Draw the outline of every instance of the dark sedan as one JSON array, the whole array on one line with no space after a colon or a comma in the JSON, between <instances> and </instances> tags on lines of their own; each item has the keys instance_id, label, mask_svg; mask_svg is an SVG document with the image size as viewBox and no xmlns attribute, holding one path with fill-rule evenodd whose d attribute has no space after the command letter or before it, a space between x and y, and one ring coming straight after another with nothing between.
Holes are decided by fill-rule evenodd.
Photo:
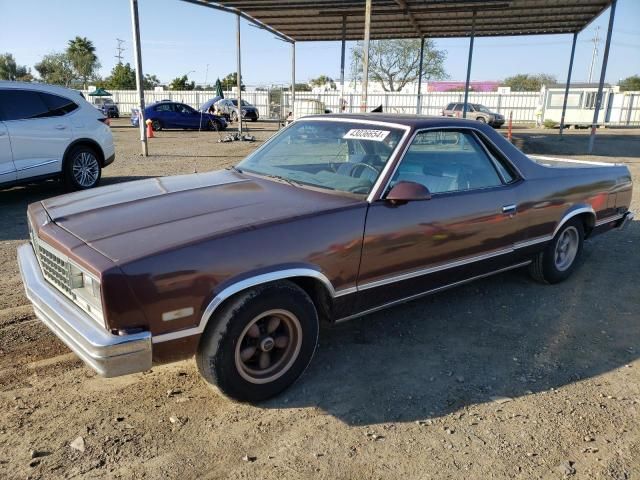
<instances>
[{"instance_id":1,"label":"dark sedan","mask_svg":"<svg viewBox=\"0 0 640 480\"><path fill-rule=\"evenodd\" d=\"M320 322L335 323L506 271L527 266L533 278L550 285L569 279L579 262L586 238L625 226L631 219L632 180L627 166L528 157L487 125L474 120L377 114L307 116L288 125L240 163L227 170L122 183L30 204L28 214L32 243L19 246L19 263L26 290L39 318L88 364L106 377L149 370L153 364L195 356L200 374L227 396L244 401L261 401L284 390L304 372L317 347ZM574 287L588 290L588 282ZM625 257L617 251L612 261Z\"/></svg>"},{"instance_id":2,"label":"dark sedan","mask_svg":"<svg viewBox=\"0 0 640 480\"><path fill-rule=\"evenodd\" d=\"M217 102L216 106L223 114L228 115L232 122L238 121L238 116L237 112L238 100L236 99L222 99ZM245 120L257 121L259 118L259 113L257 108L244 100L241 100L241 108L242 118Z\"/></svg>"},{"instance_id":3,"label":"dark sedan","mask_svg":"<svg viewBox=\"0 0 640 480\"><path fill-rule=\"evenodd\" d=\"M207 113L200 112L185 104L171 101L162 101L145 107L144 114L145 121L151 119L153 131L158 131L164 129L183 129L216 130L221 131L227 129L227 122L223 117ZM139 125L139 116L134 109L131 118L131 123L134 127Z\"/></svg>"}]
</instances>

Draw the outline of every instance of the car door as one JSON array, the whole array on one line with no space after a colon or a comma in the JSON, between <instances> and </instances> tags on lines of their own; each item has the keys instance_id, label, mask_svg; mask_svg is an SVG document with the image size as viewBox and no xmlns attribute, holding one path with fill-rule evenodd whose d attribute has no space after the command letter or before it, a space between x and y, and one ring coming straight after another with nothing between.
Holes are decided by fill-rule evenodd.
<instances>
[{"instance_id":1,"label":"car door","mask_svg":"<svg viewBox=\"0 0 640 480\"><path fill-rule=\"evenodd\" d=\"M7 127L5 126L4 122L0 121L0 184L11 182L16 180L17 176L15 167L13 161L11 145ZM0 118L2 118L2 113L0 110Z\"/></svg>"},{"instance_id":2,"label":"car door","mask_svg":"<svg viewBox=\"0 0 640 480\"><path fill-rule=\"evenodd\" d=\"M43 95L34 90L20 89L5 89L0 91L0 102L3 106L4 122L10 138L14 164L18 180L46 175L61 171L64 153L72 138L72 132L69 120L65 115L54 115L50 110Z\"/></svg>"},{"instance_id":3,"label":"car door","mask_svg":"<svg viewBox=\"0 0 640 480\"><path fill-rule=\"evenodd\" d=\"M508 267L519 261L513 245L523 238L524 227L517 213L517 204L521 182L512 166L492 154L485 146L486 141L468 129L448 130L419 131L393 174L387 191L399 182L415 182L427 187L431 194L431 199L395 204L382 199L371 203L367 216L358 284L358 309L362 311L389 302L410 297Z\"/></svg>"},{"instance_id":4,"label":"car door","mask_svg":"<svg viewBox=\"0 0 640 480\"><path fill-rule=\"evenodd\" d=\"M194 120L193 116L188 106L180 103L175 104L176 114L176 120L180 128L193 128L193 124Z\"/></svg>"}]
</instances>

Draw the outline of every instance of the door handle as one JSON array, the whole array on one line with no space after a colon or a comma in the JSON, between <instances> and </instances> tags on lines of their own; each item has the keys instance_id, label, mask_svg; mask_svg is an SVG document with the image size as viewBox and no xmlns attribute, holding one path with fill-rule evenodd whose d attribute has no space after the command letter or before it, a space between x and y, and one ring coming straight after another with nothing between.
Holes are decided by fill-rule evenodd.
<instances>
[{"instance_id":1,"label":"door handle","mask_svg":"<svg viewBox=\"0 0 640 480\"><path fill-rule=\"evenodd\" d=\"M58 130L65 130L67 127L64 125L57 125L54 127Z\"/></svg>"},{"instance_id":2,"label":"door handle","mask_svg":"<svg viewBox=\"0 0 640 480\"><path fill-rule=\"evenodd\" d=\"M516 213L517 209L517 205L515 204L510 204L502 207L502 210L503 214L507 214L512 215Z\"/></svg>"}]
</instances>

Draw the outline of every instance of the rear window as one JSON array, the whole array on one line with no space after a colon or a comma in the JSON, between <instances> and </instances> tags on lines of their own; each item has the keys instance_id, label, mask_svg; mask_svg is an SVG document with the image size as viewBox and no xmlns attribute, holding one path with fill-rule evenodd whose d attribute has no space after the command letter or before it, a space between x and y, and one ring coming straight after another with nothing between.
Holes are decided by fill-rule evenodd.
<instances>
[{"instance_id":1,"label":"rear window","mask_svg":"<svg viewBox=\"0 0 640 480\"><path fill-rule=\"evenodd\" d=\"M41 92L40 95L49 109L49 116L61 116L71 112L77 109L78 105L69 99L61 96Z\"/></svg>"},{"instance_id":2,"label":"rear window","mask_svg":"<svg viewBox=\"0 0 640 480\"><path fill-rule=\"evenodd\" d=\"M455 105L455 103L452 103L448 104L445 108L445 110L453 110L453 109Z\"/></svg>"}]
</instances>

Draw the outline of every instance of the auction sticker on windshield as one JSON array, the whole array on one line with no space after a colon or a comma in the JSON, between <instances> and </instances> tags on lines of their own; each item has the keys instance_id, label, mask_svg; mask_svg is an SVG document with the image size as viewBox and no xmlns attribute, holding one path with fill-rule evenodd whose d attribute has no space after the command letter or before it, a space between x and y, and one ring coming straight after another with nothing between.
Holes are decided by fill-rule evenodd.
<instances>
[{"instance_id":1,"label":"auction sticker on windshield","mask_svg":"<svg viewBox=\"0 0 640 480\"><path fill-rule=\"evenodd\" d=\"M390 131L385 130L367 129L350 129L343 137L343 139L350 139L369 140L381 142L390 134Z\"/></svg>"}]
</instances>

